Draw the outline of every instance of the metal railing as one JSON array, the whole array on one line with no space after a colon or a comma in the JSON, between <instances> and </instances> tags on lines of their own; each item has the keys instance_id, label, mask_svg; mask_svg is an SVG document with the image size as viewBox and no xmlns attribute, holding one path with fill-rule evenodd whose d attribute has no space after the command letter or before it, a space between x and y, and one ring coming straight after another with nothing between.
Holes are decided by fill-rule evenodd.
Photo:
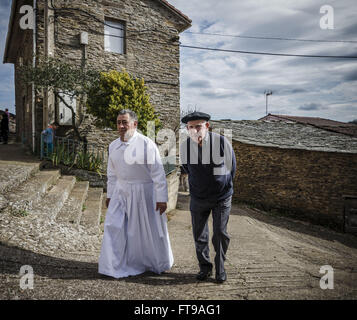
<instances>
[{"instance_id":1,"label":"metal railing","mask_svg":"<svg viewBox=\"0 0 357 320\"><path fill-rule=\"evenodd\" d=\"M50 160L57 165L61 163L67 166L74 167L91 171L94 171L101 174L106 172L106 169L108 157L108 153L105 147L64 137L55 136L53 144L44 142L44 135L41 133L41 147L40 158Z\"/></svg>"}]
</instances>

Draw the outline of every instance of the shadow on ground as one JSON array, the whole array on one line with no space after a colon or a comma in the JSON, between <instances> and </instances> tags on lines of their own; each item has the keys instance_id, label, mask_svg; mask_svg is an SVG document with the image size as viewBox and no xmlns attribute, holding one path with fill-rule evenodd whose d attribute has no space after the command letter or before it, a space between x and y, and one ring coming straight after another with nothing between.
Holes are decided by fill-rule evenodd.
<instances>
[{"instance_id":1,"label":"shadow on ground","mask_svg":"<svg viewBox=\"0 0 357 320\"><path fill-rule=\"evenodd\" d=\"M35 276L53 279L74 280L97 280L120 281L162 286L165 285L176 285L192 283L196 283L195 275L193 274L174 272L165 272L159 275L152 272L146 272L142 274L125 278L116 279L102 275L98 273L98 264L65 259L61 258L53 257L37 253L17 247L8 245L0 242L0 275L10 274L11 275L19 275L21 266L28 265L33 268Z\"/></svg>"},{"instance_id":2,"label":"shadow on ground","mask_svg":"<svg viewBox=\"0 0 357 320\"><path fill-rule=\"evenodd\" d=\"M8 144L6 145L0 144L0 160L3 161L21 161L31 163L35 163L40 161L36 156L32 155L30 151L27 148L20 144L16 143L13 144Z\"/></svg>"}]
</instances>

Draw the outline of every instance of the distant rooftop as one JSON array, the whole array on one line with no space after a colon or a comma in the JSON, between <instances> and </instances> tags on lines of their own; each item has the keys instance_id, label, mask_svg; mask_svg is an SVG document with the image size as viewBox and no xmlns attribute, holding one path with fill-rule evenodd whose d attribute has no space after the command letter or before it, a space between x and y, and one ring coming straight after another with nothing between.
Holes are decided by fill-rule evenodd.
<instances>
[{"instance_id":1,"label":"distant rooftop","mask_svg":"<svg viewBox=\"0 0 357 320\"><path fill-rule=\"evenodd\" d=\"M347 153L357 154L357 138L321 129L313 126L309 126L294 122L267 121L249 120L236 121L224 120L219 121L210 121L212 128L217 128L232 129L232 139L243 143L261 146L275 147L285 149L299 149L316 151Z\"/></svg>"},{"instance_id":2,"label":"distant rooftop","mask_svg":"<svg viewBox=\"0 0 357 320\"><path fill-rule=\"evenodd\" d=\"M327 119L316 117L305 117L285 115L278 115L269 113L268 115L258 120L277 121L291 121L299 123L311 125L322 129L340 133L352 136L357 137L357 125L352 123L348 123Z\"/></svg>"}]
</instances>

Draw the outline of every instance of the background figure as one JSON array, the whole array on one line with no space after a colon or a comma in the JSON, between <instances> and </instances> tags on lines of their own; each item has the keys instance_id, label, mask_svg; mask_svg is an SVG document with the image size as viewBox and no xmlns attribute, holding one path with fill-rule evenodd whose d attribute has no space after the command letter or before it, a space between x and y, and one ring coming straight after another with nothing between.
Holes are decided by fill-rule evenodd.
<instances>
[{"instance_id":1,"label":"background figure","mask_svg":"<svg viewBox=\"0 0 357 320\"><path fill-rule=\"evenodd\" d=\"M53 151L54 139L55 135L55 131L59 126L57 122L52 122L48 127L46 130L42 131L43 137L44 135L43 140L46 146L45 153L45 154L48 158L52 153Z\"/></svg>"},{"instance_id":2,"label":"background figure","mask_svg":"<svg viewBox=\"0 0 357 320\"><path fill-rule=\"evenodd\" d=\"M9 119L7 113L5 113L4 112L3 117L1 120L0 128L3 144L7 144L8 143L9 125Z\"/></svg>"}]
</instances>

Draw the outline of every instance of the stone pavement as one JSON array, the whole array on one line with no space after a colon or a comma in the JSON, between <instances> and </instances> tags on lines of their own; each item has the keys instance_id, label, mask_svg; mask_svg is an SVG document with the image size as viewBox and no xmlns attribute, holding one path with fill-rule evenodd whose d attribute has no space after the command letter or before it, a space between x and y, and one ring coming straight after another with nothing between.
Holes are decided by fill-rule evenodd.
<instances>
[{"instance_id":1,"label":"stone pavement","mask_svg":"<svg viewBox=\"0 0 357 320\"><path fill-rule=\"evenodd\" d=\"M169 217L168 225L175 262L171 270L160 275L149 273L118 280L103 277L97 273L97 264L101 241L93 243L93 251L66 251L46 253L46 246L33 248L29 242L13 243L4 239L7 230L1 229L0 246L0 299L145 299L149 300L202 299L234 300L255 299L357 299L357 237L332 231L321 227L270 215L244 206L234 205L231 213L228 230L231 236L231 241L227 256L226 267L228 279L224 284L216 284L213 278L201 283L194 278L198 270L190 223L190 214L188 210L189 196L180 192L178 207ZM31 265L34 271L34 289L20 290L20 268L24 265ZM321 290L320 285L321 274L319 269L325 265L330 265L334 271L334 289Z\"/></svg>"}]
</instances>

